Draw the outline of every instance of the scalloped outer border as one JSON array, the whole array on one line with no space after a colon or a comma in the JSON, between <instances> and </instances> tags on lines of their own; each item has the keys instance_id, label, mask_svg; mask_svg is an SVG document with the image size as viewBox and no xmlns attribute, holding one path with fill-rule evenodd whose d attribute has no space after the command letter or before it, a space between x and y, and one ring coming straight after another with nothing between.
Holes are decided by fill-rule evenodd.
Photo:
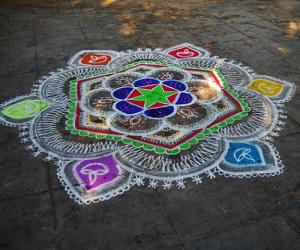
<instances>
[{"instance_id":1,"label":"scalloped outer border","mask_svg":"<svg viewBox=\"0 0 300 250\"><path fill-rule=\"evenodd\" d=\"M135 173L130 183L130 187L122 192L125 192L135 185L140 186L145 185L145 178L149 180L148 188L156 189L160 183L164 191L165 190L169 190L173 187L180 189L185 188L185 180L190 180L196 185L203 183L203 178L215 179L217 174L226 178L240 178L263 177L267 177L279 175L283 172L284 166L279 154L273 144L274 138L279 137L279 132L285 127L285 121L287 117L286 112L285 103L291 100L295 94L296 88L295 84L291 82L283 81L288 83L291 88L283 102L279 101L275 102L271 100L278 110L278 118L274 125L273 131L262 137L259 140L269 145L272 150L273 155L278 164L278 170L271 173L252 173L254 172L241 173L233 175L226 173L219 168L218 164L214 164L209 168L203 172L190 176L176 180L167 180L159 181L139 175ZM111 198L122 193L113 193L112 192L111 196L103 198L96 197L92 199L84 201L75 195L67 185L60 172L65 163L71 161L68 159L44 150L34 141L32 141L29 135L31 124L35 122L35 119L19 124L7 123L9 122L0 119L0 124L12 127L17 127L19 132L19 138L21 143L26 145L25 149L30 151L34 157L41 156L46 161L52 161L57 167L58 165L57 174L58 178L71 198L78 204L85 204L96 203ZM75 69L74 65L57 69L39 78L32 87L30 94L14 97L0 104L0 108L5 106L10 103L23 98L31 96L36 97L40 97L39 90L47 80L49 77L67 70ZM256 74L252 68L236 61L231 59L221 58L215 55L210 57L212 58L226 63L233 64L246 72L253 78L260 75ZM158 48L152 49L148 48L144 49L138 47L134 52L159 52L163 53L163 48ZM128 50L124 51L119 51L119 56L127 55L133 52L133 50ZM102 65L97 68L104 68ZM85 67L78 67L84 69Z\"/></svg>"}]
</instances>

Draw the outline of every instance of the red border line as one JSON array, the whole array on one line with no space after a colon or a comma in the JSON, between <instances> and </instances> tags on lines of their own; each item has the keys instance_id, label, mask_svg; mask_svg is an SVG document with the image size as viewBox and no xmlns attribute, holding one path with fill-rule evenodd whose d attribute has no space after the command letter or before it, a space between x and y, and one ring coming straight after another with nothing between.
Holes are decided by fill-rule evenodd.
<instances>
[{"instance_id":1,"label":"red border line","mask_svg":"<svg viewBox=\"0 0 300 250\"><path fill-rule=\"evenodd\" d=\"M165 148L170 149L174 149L179 145L189 140L194 137L199 133L203 131L203 128L194 131L189 135L175 144L171 145L163 145L157 142L147 141L141 138L141 136L137 136L127 135L109 130L104 130L105 132L95 129L80 127L79 118L81 110L78 104L76 106L76 110L75 129L98 133L121 136L125 136L131 139L145 143ZM214 79L217 84L222 90L225 95L234 102L238 109L219 120L215 121L207 126L207 129L217 124L222 122L232 116L242 111L242 108L240 104L236 99L236 98L229 93L224 89L215 73L209 70L205 70L190 68L182 68L189 71L209 72ZM79 101L81 98L81 84L87 81L113 75L112 73L96 77L89 78L87 79L79 80L77 84L77 97ZM151 64L153 65L144 64L138 65L114 73L120 73L128 70L134 68L141 66L151 66L168 67L166 66Z\"/></svg>"}]
</instances>

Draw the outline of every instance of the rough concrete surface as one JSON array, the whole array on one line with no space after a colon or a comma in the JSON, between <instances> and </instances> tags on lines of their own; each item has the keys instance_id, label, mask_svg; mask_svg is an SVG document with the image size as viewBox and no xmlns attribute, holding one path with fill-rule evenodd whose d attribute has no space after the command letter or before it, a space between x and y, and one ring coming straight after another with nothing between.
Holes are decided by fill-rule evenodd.
<instances>
[{"instance_id":1,"label":"rough concrete surface","mask_svg":"<svg viewBox=\"0 0 300 250\"><path fill-rule=\"evenodd\" d=\"M55 166L31 155L19 142L16 128L0 127L0 249L85 249L123 250L130 249L188 249L300 249L300 188L299 184L300 176L300 91L297 87L296 97L288 105L288 118L286 127L275 141L286 167L282 175L270 178L228 179L221 177L197 186L190 184L183 190L166 191L143 188L134 188L120 196L102 203L80 206L70 199L57 180ZM280 78L300 84L300 1L284 0L243 0L175 0L171 1L153 0L97 0L90 1L72 0L68 1L52 0L0 0L0 102L16 96L28 93L35 80L52 70L64 66L71 55L82 49L106 49L121 50L142 47L166 47L185 42L189 42L206 48L215 54L234 59L252 67L256 72Z\"/></svg>"}]
</instances>

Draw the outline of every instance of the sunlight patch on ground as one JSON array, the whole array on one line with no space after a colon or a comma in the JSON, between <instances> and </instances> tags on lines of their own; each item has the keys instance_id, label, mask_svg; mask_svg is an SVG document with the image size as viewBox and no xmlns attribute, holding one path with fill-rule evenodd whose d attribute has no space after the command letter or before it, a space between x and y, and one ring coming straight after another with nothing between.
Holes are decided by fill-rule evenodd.
<instances>
[{"instance_id":1,"label":"sunlight patch on ground","mask_svg":"<svg viewBox=\"0 0 300 250\"><path fill-rule=\"evenodd\" d=\"M114 3L118 1L119 0L102 0L100 4L102 7L107 7Z\"/></svg>"},{"instance_id":2,"label":"sunlight patch on ground","mask_svg":"<svg viewBox=\"0 0 300 250\"><path fill-rule=\"evenodd\" d=\"M129 22L127 23L126 23L122 25L120 30L120 34L124 36L129 36L134 34L136 29L136 24L133 22Z\"/></svg>"},{"instance_id":3,"label":"sunlight patch on ground","mask_svg":"<svg viewBox=\"0 0 300 250\"><path fill-rule=\"evenodd\" d=\"M289 49L282 47L277 47L277 50L282 54L287 54L291 51Z\"/></svg>"},{"instance_id":4,"label":"sunlight patch on ground","mask_svg":"<svg viewBox=\"0 0 300 250\"><path fill-rule=\"evenodd\" d=\"M289 23L286 28L285 31L288 35L290 37L295 37L300 31L300 21L293 21L289 22Z\"/></svg>"}]
</instances>

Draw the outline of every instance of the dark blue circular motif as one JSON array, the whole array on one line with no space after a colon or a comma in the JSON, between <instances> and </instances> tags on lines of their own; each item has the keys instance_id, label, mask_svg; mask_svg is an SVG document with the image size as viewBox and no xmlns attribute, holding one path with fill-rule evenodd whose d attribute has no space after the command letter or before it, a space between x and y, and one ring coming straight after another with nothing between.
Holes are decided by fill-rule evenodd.
<instances>
[{"instance_id":1,"label":"dark blue circular motif","mask_svg":"<svg viewBox=\"0 0 300 250\"><path fill-rule=\"evenodd\" d=\"M112 96L118 99L119 99L123 100L127 98L133 89L132 87L121 87L123 88L119 88L114 91L113 90Z\"/></svg>"},{"instance_id":2,"label":"dark blue circular motif","mask_svg":"<svg viewBox=\"0 0 300 250\"><path fill-rule=\"evenodd\" d=\"M144 111L144 114L149 117L154 118L162 118L170 115L174 112L175 108L172 106L168 106L166 107L159 108L153 109L151 109Z\"/></svg>"},{"instance_id":3,"label":"dark blue circular motif","mask_svg":"<svg viewBox=\"0 0 300 250\"><path fill-rule=\"evenodd\" d=\"M134 90L140 87L142 87L161 84L167 87L169 87L176 91L180 92L175 104L179 106L182 105L192 104L194 100L193 95L183 91L187 90L187 86L183 83L179 81L175 80L160 81L156 79L147 77L149 78L144 78L137 80L133 82L132 87L121 87L113 91L112 94L113 97L120 100L115 105L115 109L119 111L125 115L133 115L139 113L143 111L143 115L150 118L157 119L168 117L174 114L176 109L173 105L166 106L158 108L154 108L140 107L128 101L127 99Z\"/></svg>"},{"instance_id":4,"label":"dark blue circular motif","mask_svg":"<svg viewBox=\"0 0 300 250\"><path fill-rule=\"evenodd\" d=\"M179 91L183 91L187 89L186 85L179 81L173 80L169 80L167 81L163 81L163 84L175 89Z\"/></svg>"},{"instance_id":5,"label":"dark blue circular motif","mask_svg":"<svg viewBox=\"0 0 300 250\"><path fill-rule=\"evenodd\" d=\"M117 102L115 106L117 110L118 109L120 112L130 115L135 114L141 112L143 109L134 105L133 105L126 101L120 101L118 102Z\"/></svg>"},{"instance_id":6,"label":"dark blue circular motif","mask_svg":"<svg viewBox=\"0 0 300 250\"><path fill-rule=\"evenodd\" d=\"M133 85L136 87L149 86L147 85L159 84L160 82L159 80L151 78L142 78L144 79L140 79L134 82Z\"/></svg>"},{"instance_id":7,"label":"dark blue circular motif","mask_svg":"<svg viewBox=\"0 0 300 250\"><path fill-rule=\"evenodd\" d=\"M191 103L193 101L193 97L188 93L180 93L180 94L175 104L179 105L183 105Z\"/></svg>"}]
</instances>

